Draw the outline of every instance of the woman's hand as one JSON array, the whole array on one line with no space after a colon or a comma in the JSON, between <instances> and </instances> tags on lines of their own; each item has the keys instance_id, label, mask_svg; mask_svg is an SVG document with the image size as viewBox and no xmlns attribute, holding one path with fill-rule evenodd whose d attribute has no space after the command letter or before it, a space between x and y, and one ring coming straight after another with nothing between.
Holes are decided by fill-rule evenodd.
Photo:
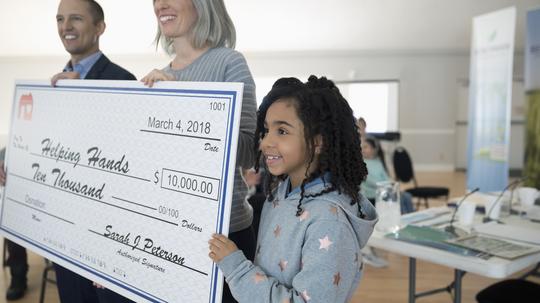
<instances>
[{"instance_id":1,"label":"woman's hand","mask_svg":"<svg viewBox=\"0 0 540 303\"><path fill-rule=\"evenodd\" d=\"M51 78L51 85L55 87L58 80L67 79L80 79L80 74L77 72L73 71L71 72L62 72L55 75Z\"/></svg>"},{"instance_id":2,"label":"woman's hand","mask_svg":"<svg viewBox=\"0 0 540 303\"><path fill-rule=\"evenodd\" d=\"M234 252L238 250L238 248L235 243L223 235L218 234L214 234L209 241L209 247L210 251L209 256L213 261L217 263L227 256Z\"/></svg>"},{"instance_id":3,"label":"woman's hand","mask_svg":"<svg viewBox=\"0 0 540 303\"><path fill-rule=\"evenodd\" d=\"M5 186L6 178L6 176L4 170L4 161L2 160L0 160L0 186Z\"/></svg>"},{"instance_id":4,"label":"woman's hand","mask_svg":"<svg viewBox=\"0 0 540 303\"><path fill-rule=\"evenodd\" d=\"M152 87L155 82L160 81L172 81L176 80L174 76L161 70L155 69L148 74L139 81L143 82L147 87Z\"/></svg>"}]
</instances>

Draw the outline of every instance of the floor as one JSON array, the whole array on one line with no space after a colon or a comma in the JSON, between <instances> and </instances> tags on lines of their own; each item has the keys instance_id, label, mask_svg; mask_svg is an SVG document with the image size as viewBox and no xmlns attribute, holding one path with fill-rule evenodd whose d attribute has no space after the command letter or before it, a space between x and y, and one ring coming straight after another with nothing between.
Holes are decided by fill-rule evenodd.
<instances>
[{"instance_id":1,"label":"floor","mask_svg":"<svg viewBox=\"0 0 540 303\"><path fill-rule=\"evenodd\" d=\"M374 268L366 265L363 279L351 302L355 303L364 302L381 302L388 303L407 302L408 288L408 259L397 255L380 252L389 262L389 266L385 268ZM417 264L417 290L420 291L447 286L453 280L453 271L448 268L420 261ZM465 174L460 172L418 173L418 181L420 185L447 185L451 191L450 196L458 196L464 194L465 182ZM29 261L30 269L28 278L29 282L28 292L24 298L15 302L22 303L38 303L41 286L41 278L44 267L44 261L40 256L30 253ZM477 292L483 288L497 281L472 274L467 274L463 281L463 303L476 302L474 298ZM418 299L417 302L442 303L449 303L453 301L448 293L441 293L436 295ZM5 303L4 294L9 282L9 272L5 268L0 277L0 303ZM47 283L44 302L59 302L55 284ZM430 206L442 205L445 201L436 201L430 201ZM537 278L535 282L540 282Z\"/></svg>"}]
</instances>

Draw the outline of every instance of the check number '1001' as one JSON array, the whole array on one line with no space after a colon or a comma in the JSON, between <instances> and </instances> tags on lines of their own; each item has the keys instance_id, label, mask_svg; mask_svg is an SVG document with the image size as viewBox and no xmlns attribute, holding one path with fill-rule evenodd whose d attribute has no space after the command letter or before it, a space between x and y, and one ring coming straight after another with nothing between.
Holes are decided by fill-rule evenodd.
<instances>
[{"instance_id":1,"label":"check number '1001'","mask_svg":"<svg viewBox=\"0 0 540 303\"><path fill-rule=\"evenodd\" d=\"M219 179L211 178L168 169L163 169L163 178L161 181L162 188L168 189L211 199L217 200L217 192L219 188Z\"/></svg>"}]
</instances>

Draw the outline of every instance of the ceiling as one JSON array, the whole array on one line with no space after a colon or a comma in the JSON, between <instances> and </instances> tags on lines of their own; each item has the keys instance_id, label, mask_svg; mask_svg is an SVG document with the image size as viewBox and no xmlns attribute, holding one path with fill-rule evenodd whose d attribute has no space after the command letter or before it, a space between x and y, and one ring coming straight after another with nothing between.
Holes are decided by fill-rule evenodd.
<instances>
[{"instance_id":1,"label":"ceiling","mask_svg":"<svg viewBox=\"0 0 540 303\"><path fill-rule=\"evenodd\" d=\"M255 53L313 51L355 51L359 50L378 51L420 50L435 51L462 51L470 48L472 17L511 6L517 6L516 49L522 49L524 44L525 15L528 9L540 8L540 0L324 0L225 0L226 4L237 29L237 49L243 52ZM0 46L0 56L41 55L65 55L56 32L55 18L58 0L18 0L14 1L3 1L0 13L0 36L3 40ZM105 9L107 28L101 40L101 48L113 54L134 54L155 53L155 48L152 44L156 26L151 0L98 0Z\"/></svg>"}]
</instances>

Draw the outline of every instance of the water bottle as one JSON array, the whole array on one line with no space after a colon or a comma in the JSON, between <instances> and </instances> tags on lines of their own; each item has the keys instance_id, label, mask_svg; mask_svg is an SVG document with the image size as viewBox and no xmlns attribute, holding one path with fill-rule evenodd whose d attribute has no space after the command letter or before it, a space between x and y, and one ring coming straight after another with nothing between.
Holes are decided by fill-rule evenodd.
<instances>
[{"instance_id":1,"label":"water bottle","mask_svg":"<svg viewBox=\"0 0 540 303\"><path fill-rule=\"evenodd\" d=\"M512 202L509 195L503 195L501 198L501 202L500 200L501 205L499 217L502 218L503 218L507 217L511 215Z\"/></svg>"},{"instance_id":2,"label":"water bottle","mask_svg":"<svg viewBox=\"0 0 540 303\"><path fill-rule=\"evenodd\" d=\"M379 220L376 226L376 229L383 232L396 232L400 227L400 219L401 215L400 206L400 191L398 182L390 181L384 181L382 182L377 182L376 197L375 205L379 216Z\"/></svg>"}]
</instances>

